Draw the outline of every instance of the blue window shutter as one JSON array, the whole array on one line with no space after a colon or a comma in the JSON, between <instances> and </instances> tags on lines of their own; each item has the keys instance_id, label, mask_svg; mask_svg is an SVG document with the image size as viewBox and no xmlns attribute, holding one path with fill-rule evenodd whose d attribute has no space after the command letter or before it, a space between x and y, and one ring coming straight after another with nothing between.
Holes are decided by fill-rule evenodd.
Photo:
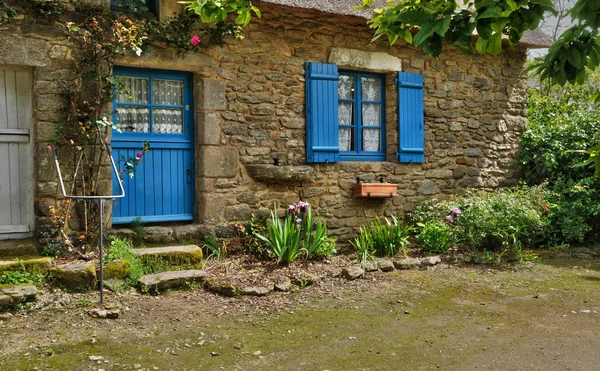
<instances>
[{"instance_id":1,"label":"blue window shutter","mask_svg":"<svg viewBox=\"0 0 600 371\"><path fill-rule=\"evenodd\" d=\"M399 72L398 82L399 116L399 151L396 155L401 163L423 163L425 159L424 156L424 143L425 145L424 131L423 74L404 72Z\"/></svg>"},{"instance_id":2,"label":"blue window shutter","mask_svg":"<svg viewBox=\"0 0 600 371\"><path fill-rule=\"evenodd\" d=\"M333 64L325 64L309 62L306 65L306 124L307 162L312 163L331 163L339 161L338 102L338 73L337 66Z\"/></svg>"}]
</instances>

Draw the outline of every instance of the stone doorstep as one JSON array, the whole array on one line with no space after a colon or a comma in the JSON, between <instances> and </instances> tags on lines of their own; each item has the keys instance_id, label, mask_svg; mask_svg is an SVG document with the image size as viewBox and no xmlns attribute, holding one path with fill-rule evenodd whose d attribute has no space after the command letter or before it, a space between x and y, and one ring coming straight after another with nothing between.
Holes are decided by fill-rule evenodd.
<instances>
[{"instance_id":1,"label":"stone doorstep","mask_svg":"<svg viewBox=\"0 0 600 371\"><path fill-rule=\"evenodd\" d=\"M47 257L21 257L20 259L4 260L0 260L0 275L5 271L21 271L21 263L27 271L36 274L46 274L50 270L52 266L52 262L51 258Z\"/></svg>"},{"instance_id":2,"label":"stone doorstep","mask_svg":"<svg viewBox=\"0 0 600 371\"><path fill-rule=\"evenodd\" d=\"M37 256L38 254L37 246L35 241L27 240L0 240L0 258L6 258L24 256Z\"/></svg>"},{"instance_id":3,"label":"stone doorstep","mask_svg":"<svg viewBox=\"0 0 600 371\"><path fill-rule=\"evenodd\" d=\"M22 303L26 301L33 300L38 292L37 287L30 285L6 285L4 286L0 286L0 308L8 308L16 304Z\"/></svg>"},{"instance_id":4,"label":"stone doorstep","mask_svg":"<svg viewBox=\"0 0 600 371\"><path fill-rule=\"evenodd\" d=\"M202 270L183 270L181 271L170 271L153 274L145 275L140 278L139 282L142 288L161 290L180 287L190 282L205 282L206 273Z\"/></svg>"}]
</instances>

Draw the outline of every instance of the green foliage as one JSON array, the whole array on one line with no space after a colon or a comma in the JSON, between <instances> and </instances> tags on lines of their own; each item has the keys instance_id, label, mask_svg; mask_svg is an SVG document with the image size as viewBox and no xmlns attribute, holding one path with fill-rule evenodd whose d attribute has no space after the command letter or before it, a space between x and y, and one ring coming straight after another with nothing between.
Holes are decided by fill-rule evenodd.
<instances>
[{"instance_id":1,"label":"green foliage","mask_svg":"<svg viewBox=\"0 0 600 371\"><path fill-rule=\"evenodd\" d=\"M353 244L358 251L358 245L362 251L366 250L373 251L376 256L395 256L399 253L404 256L407 254L408 240L412 227L404 223L405 222L392 216L392 222L385 217L385 224L377 217L367 228L361 228L360 235Z\"/></svg>"},{"instance_id":2,"label":"green foliage","mask_svg":"<svg viewBox=\"0 0 600 371\"><path fill-rule=\"evenodd\" d=\"M134 232L136 236L135 237L135 243L140 244L143 242L143 238L145 233L144 228L145 224L141 221L141 217L139 216L134 219L132 223L131 228Z\"/></svg>"},{"instance_id":3,"label":"green foliage","mask_svg":"<svg viewBox=\"0 0 600 371\"><path fill-rule=\"evenodd\" d=\"M436 253L444 253L454 245L455 241L453 232L448 223L438 220L431 220L423 224L423 223L416 224L419 228L419 232L417 236L417 241L425 252Z\"/></svg>"},{"instance_id":4,"label":"green foliage","mask_svg":"<svg viewBox=\"0 0 600 371\"><path fill-rule=\"evenodd\" d=\"M299 227L294 219L292 215L285 215L283 223L277 214L277 208L271 212L271 223L267 226L268 236L266 237L260 234L256 236L263 241L273 253L278 263L282 262L286 263L290 263L298 259L301 253L308 251L301 247L301 232Z\"/></svg>"},{"instance_id":5,"label":"green foliage","mask_svg":"<svg viewBox=\"0 0 600 371\"><path fill-rule=\"evenodd\" d=\"M277 213L277 206L271 213L271 222L267 226L267 236L257 232L252 233L259 239L262 240L278 262L291 263L303 255L308 259L325 259L335 255L335 241L327 236L327 227L325 222L321 218L314 219L312 215L312 208L308 203L301 201L297 204L289 205L287 214L284 217L282 222Z\"/></svg>"},{"instance_id":6,"label":"green foliage","mask_svg":"<svg viewBox=\"0 0 600 371\"><path fill-rule=\"evenodd\" d=\"M44 275L32 273L27 271L22 261L20 261L20 270L16 271L4 271L0 277L0 284L17 285L22 284L41 285L44 280Z\"/></svg>"},{"instance_id":7,"label":"green foliage","mask_svg":"<svg viewBox=\"0 0 600 371\"><path fill-rule=\"evenodd\" d=\"M203 23L216 24L225 22L228 18L230 14L236 14L234 22L233 35L237 38L243 38L242 33L243 28L247 26L250 22L253 14L260 18L261 14L260 10L255 6L253 6L251 0L194 0L192 1L178 1L183 4L187 4L187 9L198 15Z\"/></svg>"},{"instance_id":8,"label":"green foliage","mask_svg":"<svg viewBox=\"0 0 600 371\"><path fill-rule=\"evenodd\" d=\"M595 174L599 168L580 165L587 163L593 164L599 157L593 156L586 160L587 154L600 142L600 105L593 99L600 85L600 74L595 73L590 76L586 85L577 86L553 87L545 94L535 89L529 89L529 129L523 133L520 155L520 162L525 181L530 185L544 184L544 197L547 201L546 226L542 232L543 243L551 245L578 243L596 236L600 233L600 223L597 216L600 212L600 180Z\"/></svg>"},{"instance_id":9,"label":"green foliage","mask_svg":"<svg viewBox=\"0 0 600 371\"><path fill-rule=\"evenodd\" d=\"M361 265L362 269L365 270L367 265L369 261L374 262L375 260L375 252L372 248L372 241L369 230L361 226L359 235L354 241L350 241L350 243L355 249L358 255Z\"/></svg>"},{"instance_id":10,"label":"green foliage","mask_svg":"<svg viewBox=\"0 0 600 371\"><path fill-rule=\"evenodd\" d=\"M571 17L578 21L575 25L565 31L549 49L545 57L537 59L529 68L539 74L542 79L550 79L553 84L564 85L568 82L572 84L585 84L588 71L594 71L600 64L600 35L599 31L600 25L600 4L596 1L578 0L569 13Z\"/></svg>"},{"instance_id":11,"label":"green foliage","mask_svg":"<svg viewBox=\"0 0 600 371\"><path fill-rule=\"evenodd\" d=\"M374 40L385 34L393 45L399 37L421 49L431 56L438 56L441 52L445 41L472 55L472 41L473 31L477 29L478 39L475 47L479 53L499 54L502 50L502 37L506 34L512 47L517 44L525 31L536 29L543 18L544 12L554 12L551 0L534 0L464 1L465 7L460 7L456 1L434 1L409 0L400 2L389 2L388 6L381 9L375 9L373 17L367 24L376 29ZM362 0L363 4L357 8L370 8L374 0ZM413 39L411 31L416 26L419 30Z\"/></svg>"},{"instance_id":12,"label":"green foliage","mask_svg":"<svg viewBox=\"0 0 600 371\"><path fill-rule=\"evenodd\" d=\"M13 22L18 14L16 10L12 7L7 5L5 0L0 0L0 25L2 25Z\"/></svg>"},{"instance_id":13,"label":"green foliage","mask_svg":"<svg viewBox=\"0 0 600 371\"><path fill-rule=\"evenodd\" d=\"M426 224L432 222L439 223L445 220L461 250L472 250L481 252L486 250L500 252L499 258L505 254L519 254L523 245L536 243L536 236L541 232L544 225L544 200L539 188L524 188L506 189L490 192L470 194L463 196L455 196L445 201L433 201L417 207L411 218L418 223Z\"/></svg>"},{"instance_id":14,"label":"green foliage","mask_svg":"<svg viewBox=\"0 0 600 371\"><path fill-rule=\"evenodd\" d=\"M136 285L138 281L144 274L144 267L140 259L135 255L131 241L125 238L116 238L116 237L111 240L109 247L107 249L107 253L105 258L107 262L118 260L126 261L128 266L127 281L131 285Z\"/></svg>"},{"instance_id":15,"label":"green foliage","mask_svg":"<svg viewBox=\"0 0 600 371\"><path fill-rule=\"evenodd\" d=\"M393 45L400 37L432 56L438 56L442 51L444 41L459 48L465 53L472 54L472 41L473 31L477 30L476 50L480 53L499 54L502 50L503 35L507 37L511 46L517 46L525 31L536 29L548 13L556 14L551 0L463 0L464 7L458 6L457 1L438 1L408 0L399 2L389 1L386 7L374 10L373 17L367 24L376 29L374 39L387 35L389 43ZM542 79L549 79L554 84L583 84L589 70L593 70L600 65L600 6L598 1L578 0L569 13L578 23L564 32L550 48L545 58L541 58L529 67L540 75ZM374 0L362 0L363 4L355 8L369 9ZM417 34L413 37L411 32L412 28L418 28Z\"/></svg>"}]
</instances>

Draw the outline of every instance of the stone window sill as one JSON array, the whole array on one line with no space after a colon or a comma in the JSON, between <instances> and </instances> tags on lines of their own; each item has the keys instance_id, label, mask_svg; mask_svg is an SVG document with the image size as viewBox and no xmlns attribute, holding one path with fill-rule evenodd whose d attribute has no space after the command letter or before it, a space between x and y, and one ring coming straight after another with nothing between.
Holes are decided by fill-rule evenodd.
<instances>
[{"instance_id":1,"label":"stone window sill","mask_svg":"<svg viewBox=\"0 0 600 371\"><path fill-rule=\"evenodd\" d=\"M309 180L312 176L314 172L313 167L305 165L282 165L278 166L270 164L255 164L253 165L247 165L246 167L250 176L255 179L267 183L274 183L285 182L304 181Z\"/></svg>"}]
</instances>

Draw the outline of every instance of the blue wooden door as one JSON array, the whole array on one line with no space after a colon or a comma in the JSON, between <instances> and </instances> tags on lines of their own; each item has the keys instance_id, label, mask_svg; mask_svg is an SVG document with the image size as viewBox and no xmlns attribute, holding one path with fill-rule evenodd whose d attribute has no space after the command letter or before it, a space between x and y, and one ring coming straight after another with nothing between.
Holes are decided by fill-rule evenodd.
<instances>
[{"instance_id":1,"label":"blue wooden door","mask_svg":"<svg viewBox=\"0 0 600 371\"><path fill-rule=\"evenodd\" d=\"M113 130L112 144L114 161L118 161L120 170L125 170L126 162L133 163L137 157L142 156L134 172L122 172L126 197L116 201L113 210L113 224L130 223L138 217L144 222L157 222L193 220L194 190L192 79L190 74L181 72L115 67L114 72L117 81L118 93L115 98L113 119L118 125L121 132ZM150 146L148 153L144 155L141 151L144 142L148 142ZM118 193L118 183L113 177L113 192Z\"/></svg>"}]
</instances>

